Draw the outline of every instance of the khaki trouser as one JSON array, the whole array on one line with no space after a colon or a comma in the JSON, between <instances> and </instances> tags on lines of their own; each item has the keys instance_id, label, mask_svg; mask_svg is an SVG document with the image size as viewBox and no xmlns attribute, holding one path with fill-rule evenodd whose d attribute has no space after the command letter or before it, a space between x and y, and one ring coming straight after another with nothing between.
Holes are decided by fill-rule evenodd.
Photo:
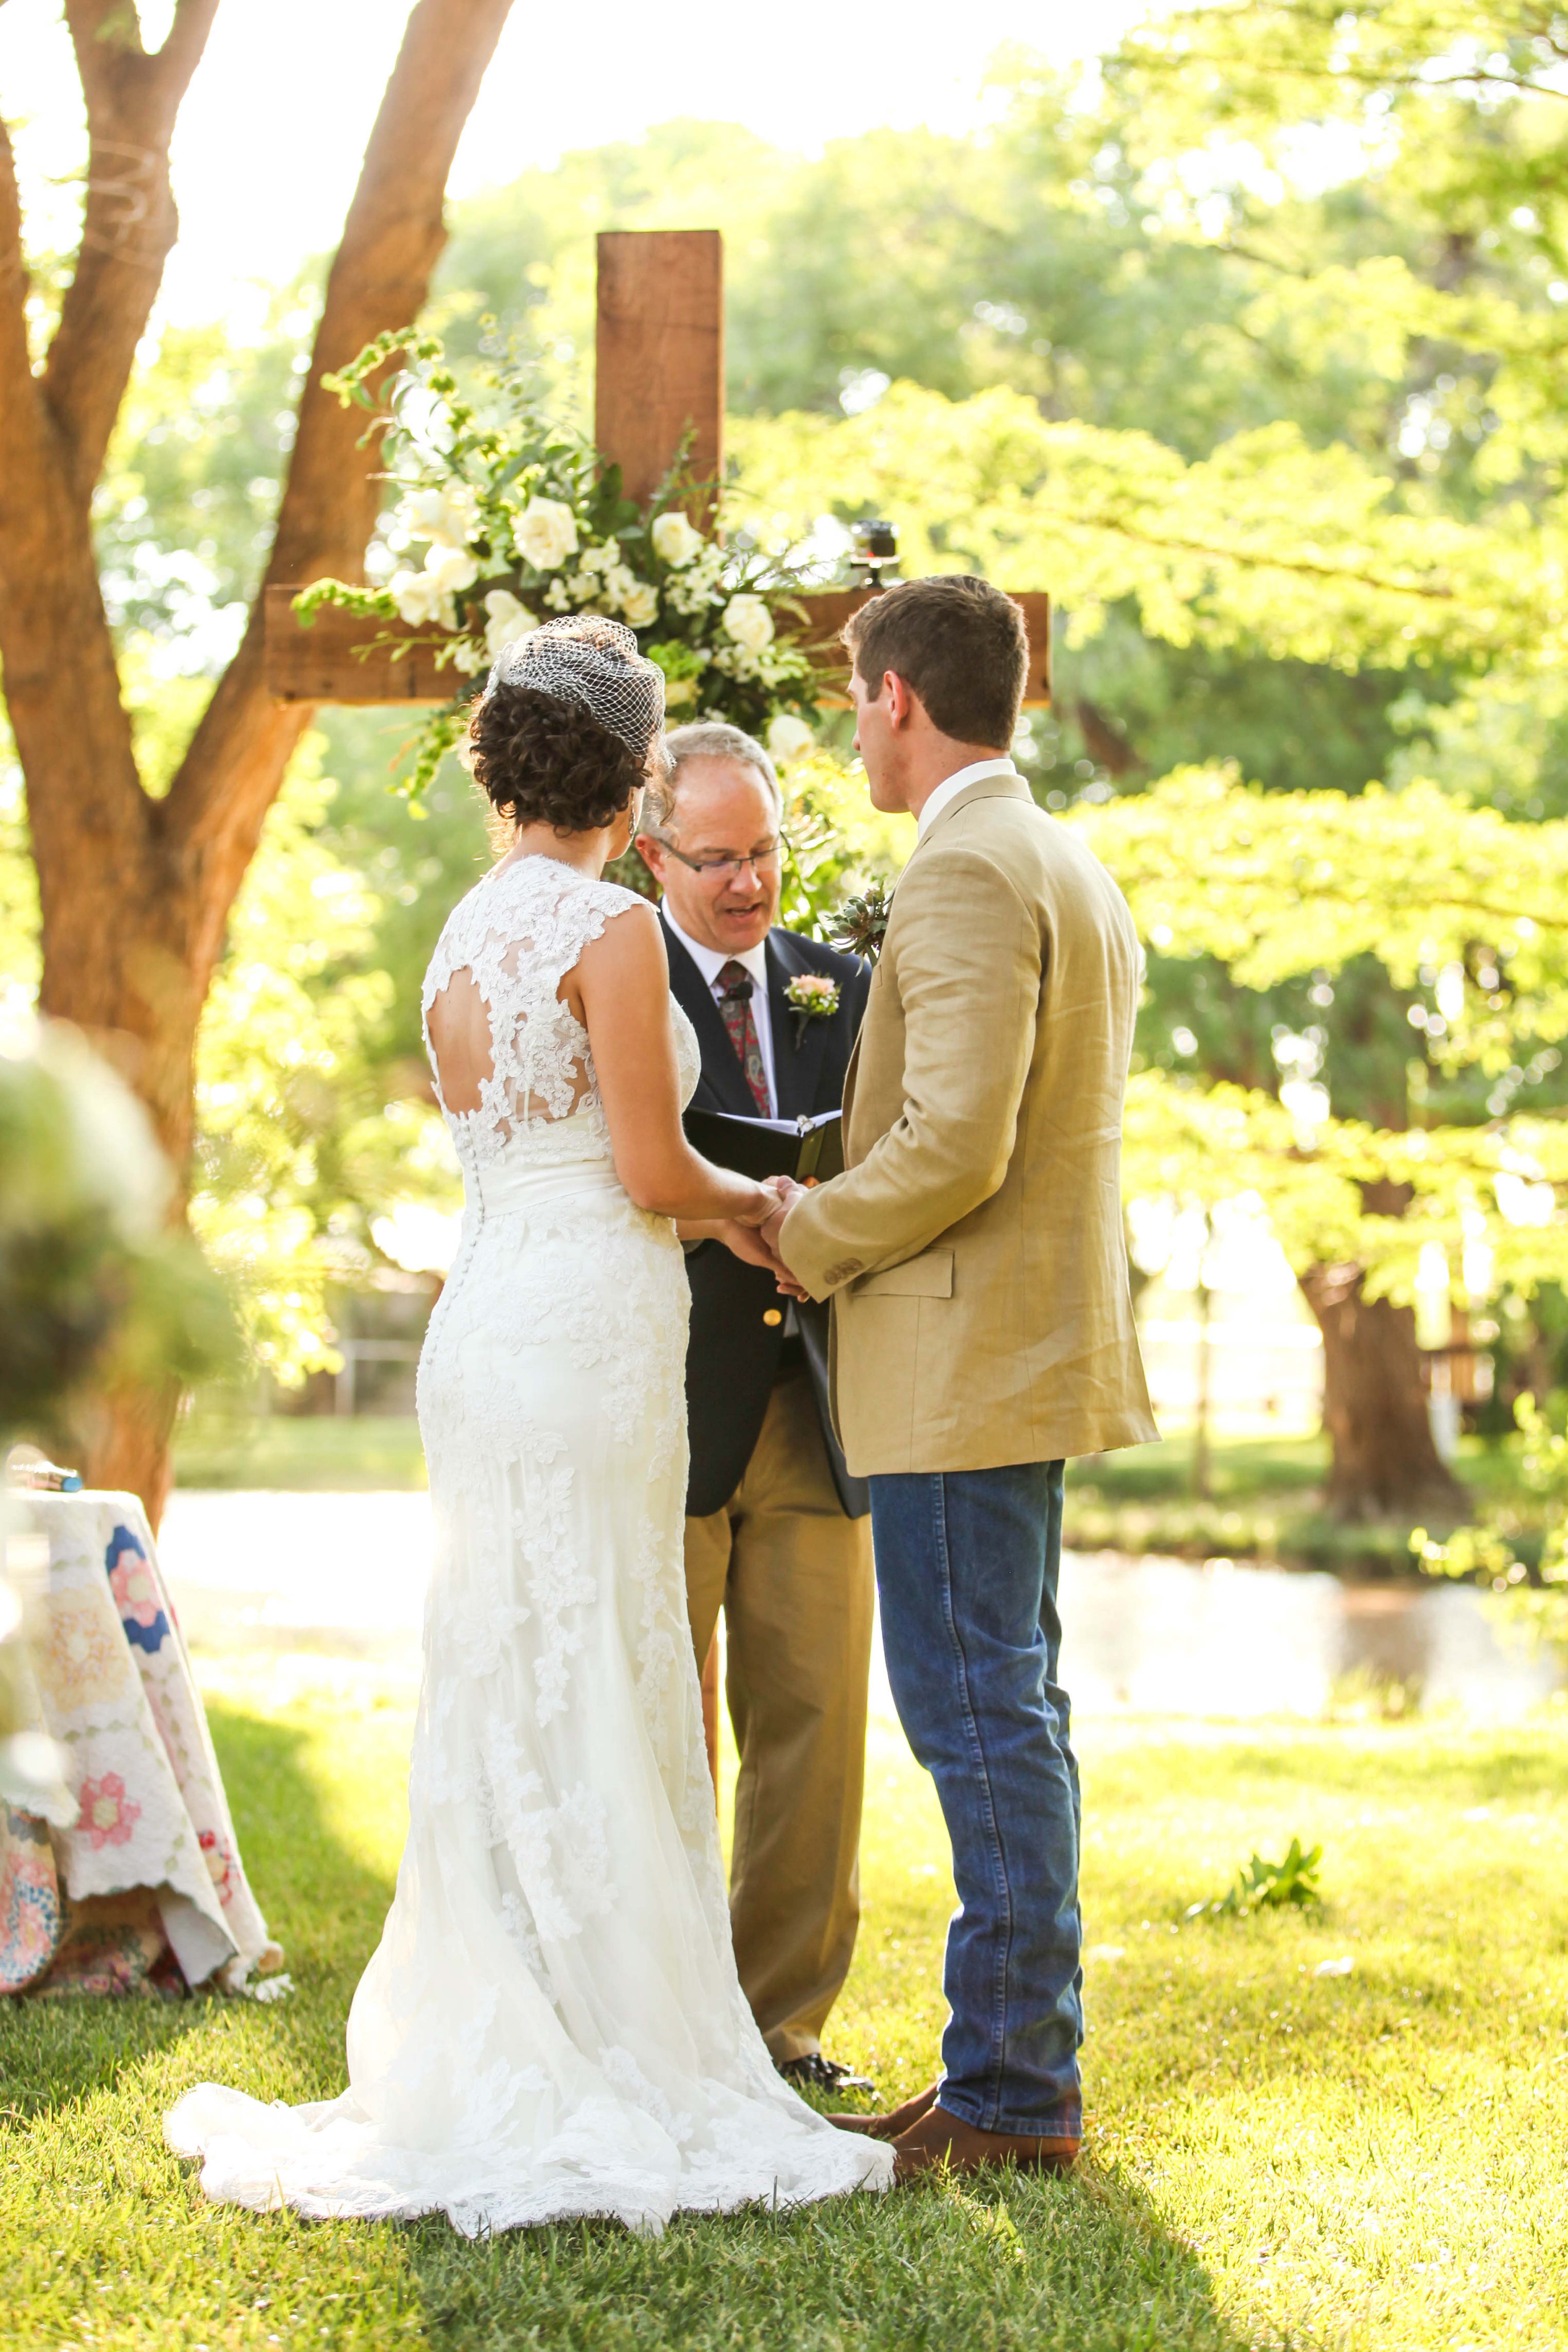
<instances>
[{"instance_id":1,"label":"khaki trouser","mask_svg":"<svg viewBox=\"0 0 1568 2352\"><path fill-rule=\"evenodd\" d=\"M873 1586L870 1520L846 1518L837 1497L808 1373L797 1367L776 1381L758 1444L739 1486L723 1510L685 1523L688 1608L699 1671L724 1606L727 1622L727 1695L740 1758L729 1902L738 1974L757 2022L776 2062L810 2054L850 1968L859 1919L858 1845L862 1809Z\"/></svg>"}]
</instances>

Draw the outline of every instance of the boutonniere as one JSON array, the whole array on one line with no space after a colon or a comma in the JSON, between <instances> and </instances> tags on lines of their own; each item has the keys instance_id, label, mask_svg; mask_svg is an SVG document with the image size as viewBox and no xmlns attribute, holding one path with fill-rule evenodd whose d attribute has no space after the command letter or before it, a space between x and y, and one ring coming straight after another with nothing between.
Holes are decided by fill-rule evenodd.
<instances>
[{"instance_id":1,"label":"boutonniere","mask_svg":"<svg viewBox=\"0 0 1568 2352\"><path fill-rule=\"evenodd\" d=\"M803 1040L807 1025L811 1021L831 1017L839 1009L840 991L838 983L826 976L807 974L791 979L786 989L786 1000L795 1019L795 1043L797 1050Z\"/></svg>"},{"instance_id":2,"label":"boutonniere","mask_svg":"<svg viewBox=\"0 0 1568 2352\"><path fill-rule=\"evenodd\" d=\"M850 898L839 910L831 942L844 951L860 954L874 964L883 946L891 908L892 894L877 880L861 896Z\"/></svg>"}]
</instances>

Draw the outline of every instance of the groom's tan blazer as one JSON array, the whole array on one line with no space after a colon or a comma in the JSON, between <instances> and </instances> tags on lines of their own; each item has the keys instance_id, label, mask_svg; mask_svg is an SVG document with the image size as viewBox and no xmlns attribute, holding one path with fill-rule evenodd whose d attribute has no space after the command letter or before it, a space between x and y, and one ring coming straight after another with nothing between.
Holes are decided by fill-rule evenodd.
<instances>
[{"instance_id":1,"label":"groom's tan blazer","mask_svg":"<svg viewBox=\"0 0 1568 2352\"><path fill-rule=\"evenodd\" d=\"M1076 836L1036 807L1021 777L999 772L964 788L929 825L898 883L844 1097L846 1173L796 1202L779 1231L781 1256L813 1297L833 1299L833 1409L850 1469L855 1475L978 1469L1090 1454L1155 1440L1128 1285L1119 1181L1123 1099L1139 991L1139 950L1129 909L1111 877Z\"/></svg>"}]
</instances>

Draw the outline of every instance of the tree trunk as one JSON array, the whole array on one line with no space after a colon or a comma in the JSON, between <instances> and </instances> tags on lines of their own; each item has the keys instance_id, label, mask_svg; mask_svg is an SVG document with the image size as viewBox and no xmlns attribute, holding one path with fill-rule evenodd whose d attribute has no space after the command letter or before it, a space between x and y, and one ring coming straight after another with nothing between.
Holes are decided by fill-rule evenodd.
<instances>
[{"instance_id":1,"label":"tree trunk","mask_svg":"<svg viewBox=\"0 0 1568 2352\"><path fill-rule=\"evenodd\" d=\"M1382 1298L1370 1302L1364 1297L1362 1268L1353 1265L1314 1266L1298 1278L1322 1333L1325 1377L1323 1419L1333 1449L1325 1500L1333 1517L1346 1521L1435 1518L1448 1525L1469 1513L1469 1493L1438 1456L1431 1431L1412 1310Z\"/></svg>"},{"instance_id":2,"label":"tree trunk","mask_svg":"<svg viewBox=\"0 0 1568 2352\"><path fill-rule=\"evenodd\" d=\"M262 677L261 601L163 801L151 800L139 777L95 564L90 496L177 226L167 168L173 122L220 0L180 0L162 50L145 54L134 14L112 0L70 0L67 10L87 103L92 152L84 240L44 372L34 371L27 339L20 207L9 141L0 121L0 623L6 701L26 791L43 921L42 1011L78 1024L116 1064L147 1107L162 1146L183 1181L193 1141L195 1036L232 905L310 709L271 703ZM328 286L267 580L358 575L381 499L376 454L358 446L364 417L322 390L321 375L348 362L375 334L410 323L422 310L444 238L444 194L451 160L512 0L417 0L382 104ZM155 1522L166 1495L176 1391L161 1382L144 1391L98 1398L83 1436L89 1481L138 1492Z\"/></svg>"}]
</instances>

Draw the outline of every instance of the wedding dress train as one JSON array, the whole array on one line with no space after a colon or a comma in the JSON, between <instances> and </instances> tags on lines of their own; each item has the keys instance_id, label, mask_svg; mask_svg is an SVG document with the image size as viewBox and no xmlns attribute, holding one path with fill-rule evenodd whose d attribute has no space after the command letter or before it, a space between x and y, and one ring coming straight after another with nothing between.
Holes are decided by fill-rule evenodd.
<instances>
[{"instance_id":1,"label":"wedding dress train","mask_svg":"<svg viewBox=\"0 0 1568 2352\"><path fill-rule=\"evenodd\" d=\"M442 2209L465 2235L590 2214L657 2231L674 2211L818 2199L890 2180L893 2151L821 2121L777 2076L738 1989L684 1591L685 1273L672 1223L634 1207L617 1180L586 1034L557 993L587 943L636 899L547 857L526 857L486 877L449 918L425 982L425 1016L449 986L489 1042L471 1110L442 1105L465 1171L465 1205L459 1254L430 1326L420 1368L419 1405L437 1539L409 1791L410 1830L383 1937L355 1994L348 2028L349 2091L327 2103L270 2106L211 2083L187 2092L166 2119L171 2146L204 2158L203 2187L214 2200L322 2216L410 2216ZM695 1034L672 1003L685 1097L697 1082Z\"/></svg>"}]
</instances>

